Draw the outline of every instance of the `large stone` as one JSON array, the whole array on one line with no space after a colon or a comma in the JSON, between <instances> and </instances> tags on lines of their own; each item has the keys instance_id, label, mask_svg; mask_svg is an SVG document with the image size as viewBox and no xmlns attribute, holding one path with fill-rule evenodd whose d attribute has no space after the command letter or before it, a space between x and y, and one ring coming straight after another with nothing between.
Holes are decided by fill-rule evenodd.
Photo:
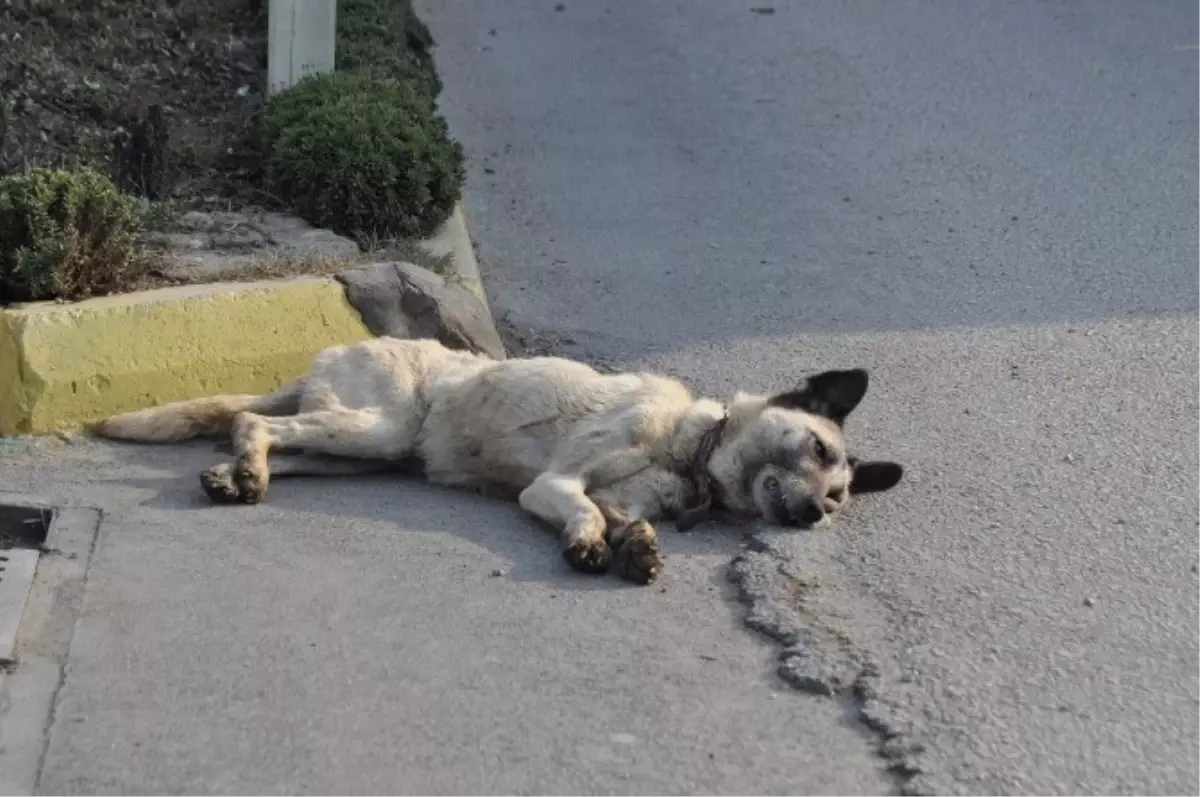
<instances>
[{"instance_id":1,"label":"large stone","mask_svg":"<svg viewBox=\"0 0 1200 797\"><path fill-rule=\"evenodd\" d=\"M496 359L504 359L506 354L490 313L477 296L469 290L430 271L410 263L387 262L369 264L342 272L337 278L345 285L347 299L359 312L366 327L375 335L411 339L428 338L438 340L448 347L481 353Z\"/></svg>"}]
</instances>

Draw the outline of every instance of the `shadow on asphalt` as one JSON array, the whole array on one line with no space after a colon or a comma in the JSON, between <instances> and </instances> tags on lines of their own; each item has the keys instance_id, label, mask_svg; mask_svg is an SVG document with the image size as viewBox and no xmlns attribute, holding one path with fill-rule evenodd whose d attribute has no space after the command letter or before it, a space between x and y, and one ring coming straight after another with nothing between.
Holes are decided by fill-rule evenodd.
<instances>
[{"instance_id":1,"label":"shadow on asphalt","mask_svg":"<svg viewBox=\"0 0 1200 797\"><path fill-rule=\"evenodd\" d=\"M344 477L285 477L273 481L263 506L214 506L200 489L198 474L203 468L227 458L211 440L196 443L171 447L118 444L109 448L115 458L129 465L159 465L164 471L162 476L120 477L115 482L154 494L139 505L166 511L228 513L231 518L243 513L261 512L265 508L288 514L295 513L297 518L330 517L330 534L340 534L348 522L359 530L392 529L395 533L446 534L486 550L509 563L503 569L506 580L541 583L565 591L643 589L611 575L589 576L574 572L561 557L561 549L549 527L524 513L516 504L480 496L468 491L428 484L411 475L379 475ZM710 522L689 533L678 532L670 522L657 525L668 569L673 559L715 556L726 562L740 550L744 530L727 524ZM724 581L724 573L716 573L714 579Z\"/></svg>"}]
</instances>

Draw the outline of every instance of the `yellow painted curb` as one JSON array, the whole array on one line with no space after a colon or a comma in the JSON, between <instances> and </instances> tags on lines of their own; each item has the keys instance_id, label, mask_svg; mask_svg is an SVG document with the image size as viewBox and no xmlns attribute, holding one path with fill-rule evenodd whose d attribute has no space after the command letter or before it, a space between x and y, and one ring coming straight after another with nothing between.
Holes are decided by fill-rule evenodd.
<instances>
[{"instance_id":1,"label":"yellow painted curb","mask_svg":"<svg viewBox=\"0 0 1200 797\"><path fill-rule=\"evenodd\" d=\"M307 371L316 352L329 345L362 341L372 336L345 297L343 287L332 279L307 277L284 281L194 285L100 298L72 304L41 303L0 311L0 435L35 434L72 429L120 412L216 393L265 393Z\"/></svg>"}]
</instances>

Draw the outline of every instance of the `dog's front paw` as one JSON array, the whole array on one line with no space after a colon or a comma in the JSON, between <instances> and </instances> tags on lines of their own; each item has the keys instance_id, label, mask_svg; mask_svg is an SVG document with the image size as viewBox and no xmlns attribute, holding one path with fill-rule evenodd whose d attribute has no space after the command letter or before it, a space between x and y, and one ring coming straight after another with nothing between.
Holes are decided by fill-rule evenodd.
<instances>
[{"instance_id":1,"label":"dog's front paw","mask_svg":"<svg viewBox=\"0 0 1200 797\"><path fill-rule=\"evenodd\" d=\"M222 504L230 504L237 503L239 499L239 491L233 477L233 467L227 463L220 463L200 473L200 481L204 491L213 503Z\"/></svg>"},{"instance_id":2,"label":"dog's front paw","mask_svg":"<svg viewBox=\"0 0 1200 797\"><path fill-rule=\"evenodd\" d=\"M258 465L248 457L244 456L239 458L233 470L233 479L238 491L238 500L243 503L250 504L259 503L265 495L268 485L268 476L265 468Z\"/></svg>"},{"instance_id":3,"label":"dog's front paw","mask_svg":"<svg viewBox=\"0 0 1200 797\"><path fill-rule=\"evenodd\" d=\"M654 581L662 571L664 564L656 533L651 525L643 520L629 525L621 534L613 536L620 541L614 556L614 568L618 576L624 579L644 586Z\"/></svg>"},{"instance_id":4,"label":"dog's front paw","mask_svg":"<svg viewBox=\"0 0 1200 797\"><path fill-rule=\"evenodd\" d=\"M563 555L567 562L577 571L590 574L601 574L607 572L612 559L612 551L603 539L597 540L581 540L573 542L564 550Z\"/></svg>"}]
</instances>

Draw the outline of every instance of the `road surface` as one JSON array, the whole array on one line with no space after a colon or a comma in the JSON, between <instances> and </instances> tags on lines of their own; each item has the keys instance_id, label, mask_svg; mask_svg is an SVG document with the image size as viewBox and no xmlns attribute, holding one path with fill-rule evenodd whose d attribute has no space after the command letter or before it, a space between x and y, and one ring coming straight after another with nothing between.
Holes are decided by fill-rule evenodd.
<instances>
[{"instance_id":1,"label":"road surface","mask_svg":"<svg viewBox=\"0 0 1200 797\"><path fill-rule=\"evenodd\" d=\"M774 553L821 587L807 590L791 626L813 629L800 669L819 676L845 667L846 644L821 641L822 627L844 630L855 653L879 670L874 705L900 736L924 747L897 776L903 788L986 793L1197 792L1197 6L1190 2L731 3L720 0L651 3L459 1L425 4L446 86L442 107L471 157L468 205L493 304L534 337L566 341L558 350L625 366L660 368L720 397L739 387L778 389L813 369L861 364L873 369L873 388L848 433L865 454L896 457L910 466L903 490L864 501L830 534L769 536ZM844 754L845 737L831 724L819 745L831 756ZM786 578L750 597L774 606ZM813 716L795 742L808 747L823 718ZM692 607L698 616L729 610L714 601ZM858 773L844 770L837 788L855 789ZM815 711L821 699L807 697L794 711ZM814 777L799 788L828 788Z\"/></svg>"}]
</instances>

